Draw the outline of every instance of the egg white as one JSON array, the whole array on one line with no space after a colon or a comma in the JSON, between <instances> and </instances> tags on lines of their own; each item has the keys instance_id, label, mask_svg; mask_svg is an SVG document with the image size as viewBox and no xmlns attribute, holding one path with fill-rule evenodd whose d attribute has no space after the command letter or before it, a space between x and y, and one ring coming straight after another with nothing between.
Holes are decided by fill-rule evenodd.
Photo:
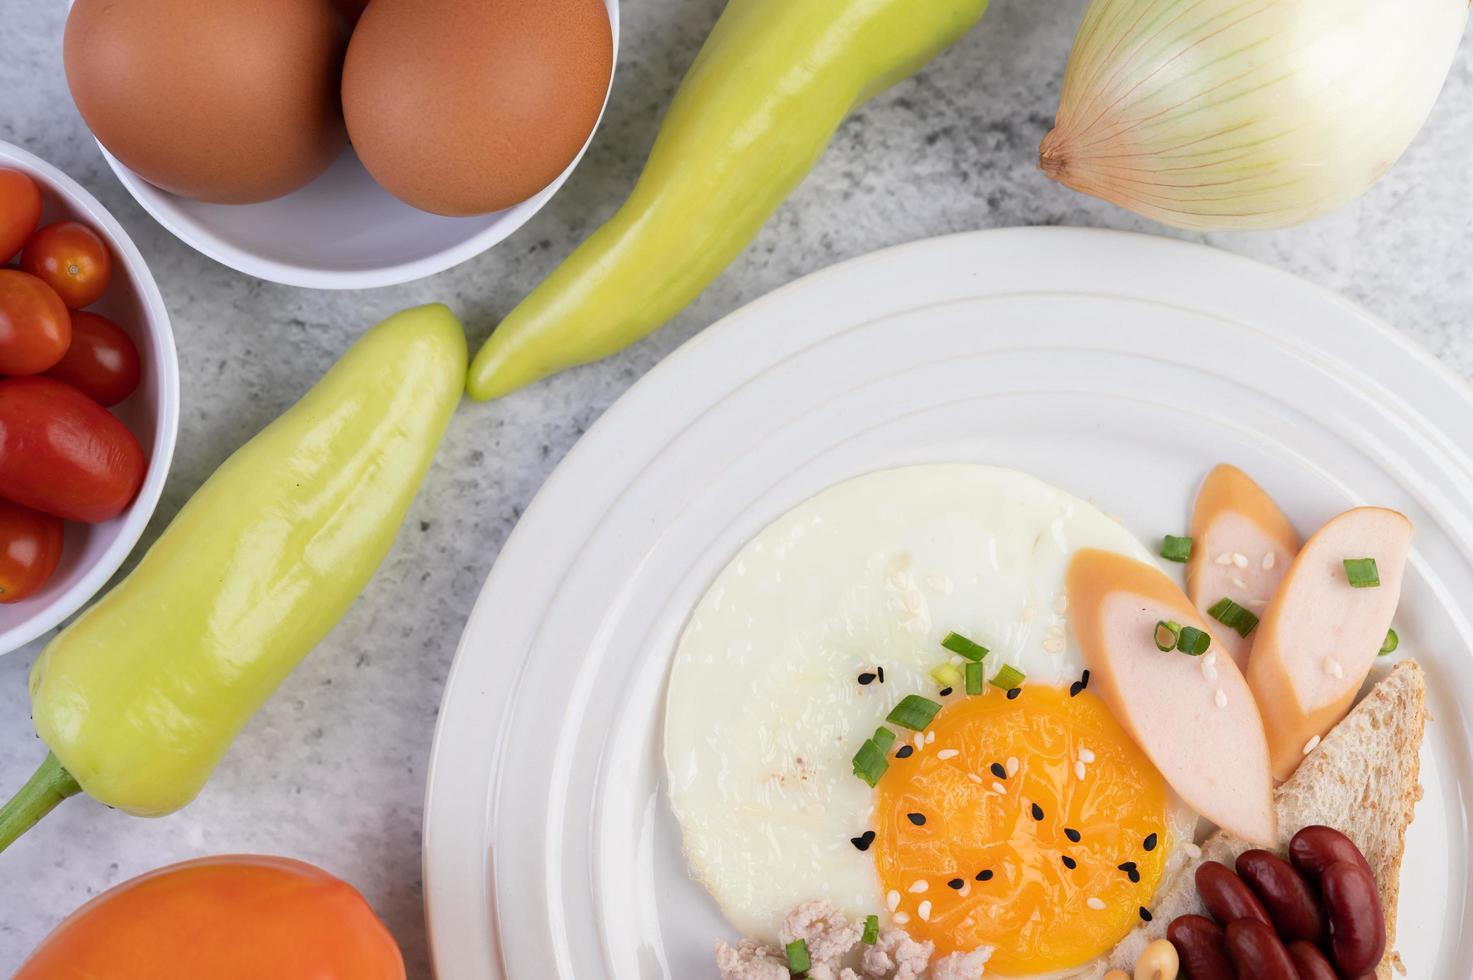
<instances>
[{"instance_id":1,"label":"egg white","mask_svg":"<svg viewBox=\"0 0 1473 980\"><path fill-rule=\"evenodd\" d=\"M855 478L826 490L779 518L741 549L699 602L679 643L669 683L664 726L670 798L691 870L742 934L771 941L784 914L802 901L826 897L854 918L885 910L873 859L849 842L872 824L872 790L852 773L851 756L905 694L936 694L928 672L946 657L938 642L952 629L990 647L989 671L1008 663L1025 672L1029 683L1068 685L1081 675L1080 653L1067 630L1064 573L1075 550L1088 547L1112 550L1149 562L1152 556L1125 528L1090 504L1026 474L981 465L947 464L890 469ZM1190 840L1195 818L1175 804L1167 822L1170 836ZM883 665L886 682L861 686L856 677Z\"/></svg>"}]
</instances>

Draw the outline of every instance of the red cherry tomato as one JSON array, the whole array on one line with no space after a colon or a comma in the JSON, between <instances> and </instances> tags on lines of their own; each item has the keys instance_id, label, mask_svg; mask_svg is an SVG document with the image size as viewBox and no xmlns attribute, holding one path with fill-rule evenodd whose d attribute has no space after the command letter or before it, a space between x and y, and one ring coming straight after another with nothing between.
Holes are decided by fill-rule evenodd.
<instances>
[{"instance_id":1,"label":"red cherry tomato","mask_svg":"<svg viewBox=\"0 0 1473 980\"><path fill-rule=\"evenodd\" d=\"M41 199L39 189L34 180L26 174L12 169L0 169L0 265L8 262L21 248L35 231L39 222L41 210Z\"/></svg>"},{"instance_id":2,"label":"red cherry tomato","mask_svg":"<svg viewBox=\"0 0 1473 980\"><path fill-rule=\"evenodd\" d=\"M49 225L36 232L25 245L21 263L23 270L42 279L56 291L69 309L80 309L96 301L108 287L111 275L111 254L105 242L91 229L75 221L66 221Z\"/></svg>"},{"instance_id":3,"label":"red cherry tomato","mask_svg":"<svg viewBox=\"0 0 1473 980\"><path fill-rule=\"evenodd\" d=\"M62 518L85 523L97 523L116 517L134 500L143 480L147 463L138 441L119 420L69 384L47 377L22 377L0 381L0 491L7 499Z\"/></svg>"},{"instance_id":4,"label":"red cherry tomato","mask_svg":"<svg viewBox=\"0 0 1473 980\"><path fill-rule=\"evenodd\" d=\"M41 373L56 365L65 354L71 341L71 321L67 309L55 292L45 282L27 273L12 269L0 269L0 375L27 375Z\"/></svg>"},{"instance_id":5,"label":"red cherry tomato","mask_svg":"<svg viewBox=\"0 0 1473 980\"><path fill-rule=\"evenodd\" d=\"M0 499L0 604L15 603L33 594L48 581L59 563L63 542L63 523L61 519Z\"/></svg>"},{"instance_id":6,"label":"red cherry tomato","mask_svg":"<svg viewBox=\"0 0 1473 980\"><path fill-rule=\"evenodd\" d=\"M139 354L131 338L114 322L100 315L84 311L73 311L71 315L71 343L63 357L46 375L68 383L103 406L112 406L126 399L138 387L141 371Z\"/></svg>"}]
</instances>

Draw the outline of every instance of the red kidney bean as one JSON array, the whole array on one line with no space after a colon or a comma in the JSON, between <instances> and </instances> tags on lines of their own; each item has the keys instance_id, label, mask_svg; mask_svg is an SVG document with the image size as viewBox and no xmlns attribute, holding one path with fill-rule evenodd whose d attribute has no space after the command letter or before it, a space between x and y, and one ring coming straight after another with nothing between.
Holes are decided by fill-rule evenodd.
<instances>
[{"instance_id":1,"label":"red kidney bean","mask_svg":"<svg viewBox=\"0 0 1473 980\"><path fill-rule=\"evenodd\" d=\"M1309 942L1301 940L1290 943L1288 951L1298 973L1299 980L1339 980L1339 976L1319 948Z\"/></svg>"},{"instance_id":2,"label":"red kidney bean","mask_svg":"<svg viewBox=\"0 0 1473 980\"><path fill-rule=\"evenodd\" d=\"M1263 906L1244 882L1230 869L1219 862L1209 861L1200 865L1196 872L1195 883L1204 904L1213 917L1225 926L1240 919L1253 919L1272 927L1272 922Z\"/></svg>"},{"instance_id":3,"label":"red kidney bean","mask_svg":"<svg viewBox=\"0 0 1473 980\"><path fill-rule=\"evenodd\" d=\"M1304 828L1294 835L1289 846L1289 858L1294 867L1309 876L1316 877L1328 866L1337 861L1347 861L1358 865L1369 873L1371 869L1357 846L1341 832L1327 826L1313 825Z\"/></svg>"},{"instance_id":4,"label":"red kidney bean","mask_svg":"<svg viewBox=\"0 0 1473 980\"><path fill-rule=\"evenodd\" d=\"M1256 980L1300 980L1291 956L1270 925L1253 919L1240 919L1228 925L1225 931L1227 951L1240 977Z\"/></svg>"},{"instance_id":5,"label":"red kidney bean","mask_svg":"<svg viewBox=\"0 0 1473 980\"><path fill-rule=\"evenodd\" d=\"M1236 973L1226 952L1224 931L1218 924L1203 916L1185 915L1175 919L1168 928L1167 937L1177 951L1185 977L1195 980L1237 980Z\"/></svg>"},{"instance_id":6,"label":"red kidney bean","mask_svg":"<svg viewBox=\"0 0 1473 980\"><path fill-rule=\"evenodd\" d=\"M1325 935L1325 921L1314 891L1297 870L1284 860L1266 850L1252 849L1241 854L1236 861L1236 872L1262 902L1281 938L1287 943L1296 940L1304 940L1314 943L1322 942Z\"/></svg>"},{"instance_id":7,"label":"red kidney bean","mask_svg":"<svg viewBox=\"0 0 1473 980\"><path fill-rule=\"evenodd\" d=\"M1322 895L1329 919L1331 935L1331 952L1336 966L1342 974L1356 976L1374 969L1380 962L1385 952L1386 940L1385 924L1378 891L1371 873L1359 865L1345 861L1337 861L1324 868L1320 880Z\"/></svg>"}]
</instances>

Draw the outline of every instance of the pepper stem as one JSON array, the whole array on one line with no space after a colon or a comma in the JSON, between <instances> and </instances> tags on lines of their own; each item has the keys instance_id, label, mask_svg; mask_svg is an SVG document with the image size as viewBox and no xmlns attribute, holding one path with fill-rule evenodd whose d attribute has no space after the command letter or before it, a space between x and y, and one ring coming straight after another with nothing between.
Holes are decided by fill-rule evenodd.
<instances>
[{"instance_id":1,"label":"pepper stem","mask_svg":"<svg viewBox=\"0 0 1473 980\"><path fill-rule=\"evenodd\" d=\"M60 763L54 754L48 753L45 760L26 783L0 810L0 851L4 851L7 847L32 827L63 800L80 792L80 786L74 778Z\"/></svg>"}]
</instances>

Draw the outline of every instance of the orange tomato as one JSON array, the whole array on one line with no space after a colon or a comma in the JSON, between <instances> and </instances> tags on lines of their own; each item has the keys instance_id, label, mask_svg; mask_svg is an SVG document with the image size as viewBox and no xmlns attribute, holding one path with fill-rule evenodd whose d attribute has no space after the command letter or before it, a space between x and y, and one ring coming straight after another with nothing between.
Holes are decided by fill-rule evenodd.
<instances>
[{"instance_id":1,"label":"orange tomato","mask_svg":"<svg viewBox=\"0 0 1473 980\"><path fill-rule=\"evenodd\" d=\"M355 888L317 868L288 858L236 855L193 860L148 873L110 889L73 912L32 954L12 980L204 980L405 980L405 967L394 940Z\"/></svg>"},{"instance_id":2,"label":"orange tomato","mask_svg":"<svg viewBox=\"0 0 1473 980\"><path fill-rule=\"evenodd\" d=\"M89 305L99 299L110 282L112 267L111 255L107 245L94 231L79 222L65 221L48 225L36 231L26 244L21 254L21 266L24 271L39 278L56 291L68 309L75 310Z\"/></svg>"}]
</instances>

